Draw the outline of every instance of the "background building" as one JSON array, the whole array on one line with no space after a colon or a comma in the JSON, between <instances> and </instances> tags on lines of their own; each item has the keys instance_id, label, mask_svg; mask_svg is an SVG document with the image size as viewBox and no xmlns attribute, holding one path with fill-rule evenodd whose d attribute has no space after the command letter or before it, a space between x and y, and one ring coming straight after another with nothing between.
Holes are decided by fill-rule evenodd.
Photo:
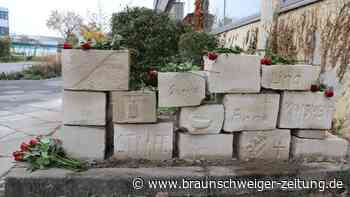
<instances>
[{"instance_id":1,"label":"background building","mask_svg":"<svg viewBox=\"0 0 350 197\"><path fill-rule=\"evenodd\" d=\"M11 50L13 53L22 54L26 56L42 56L55 54L57 53L59 49L59 45L63 43L64 39L62 38L43 36L19 35L11 35L12 42L11 46Z\"/></svg>"},{"instance_id":2,"label":"background building","mask_svg":"<svg viewBox=\"0 0 350 197\"><path fill-rule=\"evenodd\" d=\"M9 34L9 24L8 9L6 8L0 7L0 36L10 35Z\"/></svg>"}]
</instances>

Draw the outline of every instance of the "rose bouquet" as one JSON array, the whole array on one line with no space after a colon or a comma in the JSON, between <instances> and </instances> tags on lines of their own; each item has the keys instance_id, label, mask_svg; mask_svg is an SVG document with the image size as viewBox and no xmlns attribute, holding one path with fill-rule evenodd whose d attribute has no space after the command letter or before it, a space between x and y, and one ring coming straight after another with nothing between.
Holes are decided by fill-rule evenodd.
<instances>
[{"instance_id":1,"label":"rose bouquet","mask_svg":"<svg viewBox=\"0 0 350 197\"><path fill-rule=\"evenodd\" d=\"M13 156L16 161L25 162L29 164L28 169L30 171L34 171L40 169L55 168L61 168L76 171L80 171L85 169L86 165L82 161L75 159L69 157L65 152L62 146L62 142L60 140L51 138L42 137L38 137L33 139L28 143L23 142L20 147L20 151L13 152Z\"/></svg>"}]
</instances>

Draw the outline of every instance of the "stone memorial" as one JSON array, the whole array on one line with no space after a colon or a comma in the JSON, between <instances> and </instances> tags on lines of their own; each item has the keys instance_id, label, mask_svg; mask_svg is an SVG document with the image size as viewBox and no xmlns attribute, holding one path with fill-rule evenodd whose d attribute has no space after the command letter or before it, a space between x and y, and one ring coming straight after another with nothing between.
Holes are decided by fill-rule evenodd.
<instances>
[{"instance_id":1,"label":"stone memorial","mask_svg":"<svg viewBox=\"0 0 350 197\"><path fill-rule=\"evenodd\" d=\"M70 49L62 51L62 74L64 79L63 84L64 89L75 90L111 91L128 90L129 86L129 66L130 62L129 57L129 51L125 50L116 51L112 50L80 50Z\"/></svg>"},{"instance_id":2,"label":"stone memorial","mask_svg":"<svg viewBox=\"0 0 350 197\"><path fill-rule=\"evenodd\" d=\"M104 126L106 123L106 93L100 92L71 91L66 91L66 89L63 93L63 123L67 125L94 126Z\"/></svg>"},{"instance_id":3,"label":"stone memorial","mask_svg":"<svg viewBox=\"0 0 350 197\"><path fill-rule=\"evenodd\" d=\"M270 89L283 90L310 90L311 85L317 83L320 73L321 69L319 66L305 65L272 65L268 66L262 65L262 87Z\"/></svg>"},{"instance_id":4,"label":"stone memorial","mask_svg":"<svg viewBox=\"0 0 350 197\"><path fill-rule=\"evenodd\" d=\"M115 124L114 129L115 133L114 134L115 139L114 142L114 158L123 160L131 158L136 159L164 160L172 158L173 148L173 122L161 122L156 124Z\"/></svg>"},{"instance_id":5,"label":"stone memorial","mask_svg":"<svg viewBox=\"0 0 350 197\"><path fill-rule=\"evenodd\" d=\"M225 108L225 119L223 129L224 131L229 132L245 131L254 130L268 130L275 129L276 127L279 108L279 94L271 93L267 93L265 94L229 94L225 95L223 101Z\"/></svg>"},{"instance_id":6,"label":"stone memorial","mask_svg":"<svg viewBox=\"0 0 350 197\"><path fill-rule=\"evenodd\" d=\"M193 135L186 133L179 133L178 146L179 158L186 159L231 159L233 154L233 134L227 134L205 135Z\"/></svg>"},{"instance_id":7,"label":"stone memorial","mask_svg":"<svg viewBox=\"0 0 350 197\"><path fill-rule=\"evenodd\" d=\"M282 92L281 104L280 115L278 125L279 128L296 129L331 129L332 125L332 119L335 109L335 102L334 98L329 98L325 97L323 93L301 92Z\"/></svg>"},{"instance_id":8,"label":"stone memorial","mask_svg":"<svg viewBox=\"0 0 350 197\"><path fill-rule=\"evenodd\" d=\"M293 135L300 138L313 139L325 139L327 136L327 130L303 130L299 129L294 131L293 130Z\"/></svg>"},{"instance_id":9,"label":"stone memorial","mask_svg":"<svg viewBox=\"0 0 350 197\"><path fill-rule=\"evenodd\" d=\"M157 121L156 112L156 96L155 92L147 91L134 91L132 92L112 92L111 97L111 102L113 109L113 122L118 123L154 123Z\"/></svg>"},{"instance_id":10,"label":"stone memorial","mask_svg":"<svg viewBox=\"0 0 350 197\"><path fill-rule=\"evenodd\" d=\"M260 72L261 67L260 60L260 56L248 55L222 54L214 61L210 61L207 57L204 57L205 65L205 70L207 71L208 87L210 93L258 93L260 90L260 81L261 77Z\"/></svg>"},{"instance_id":11,"label":"stone memorial","mask_svg":"<svg viewBox=\"0 0 350 197\"><path fill-rule=\"evenodd\" d=\"M106 142L105 144L106 136L106 131L104 127L92 127L70 126L62 126L56 133L55 131L54 137L58 138L58 139L62 140L64 149L68 152L67 153L74 157L86 159L97 159L101 160L105 158L105 152Z\"/></svg>"},{"instance_id":12,"label":"stone memorial","mask_svg":"<svg viewBox=\"0 0 350 197\"><path fill-rule=\"evenodd\" d=\"M346 156L348 148L348 142L345 140L330 134L328 134L326 138L322 140L318 139L305 139L293 136L291 146L291 157L294 159L300 159L300 158L304 159L317 161L321 161L325 159L338 159L342 160Z\"/></svg>"},{"instance_id":13,"label":"stone memorial","mask_svg":"<svg viewBox=\"0 0 350 197\"><path fill-rule=\"evenodd\" d=\"M223 105L219 104L213 104L211 105L202 105L198 107L187 107L181 108L179 122L180 127L186 129L189 133L194 134L216 134L220 133L223 125L224 117L224 109Z\"/></svg>"},{"instance_id":14,"label":"stone memorial","mask_svg":"<svg viewBox=\"0 0 350 197\"><path fill-rule=\"evenodd\" d=\"M168 73L158 73L158 78L159 100L159 107L179 107L192 106L196 106L200 105L202 101L205 97L205 93L206 89L205 86L206 82L204 78L200 75L193 73L182 73L170 72Z\"/></svg>"},{"instance_id":15,"label":"stone memorial","mask_svg":"<svg viewBox=\"0 0 350 197\"><path fill-rule=\"evenodd\" d=\"M251 131L243 132L239 134L238 155L239 159L244 161L253 160L288 160L289 158L291 135L290 130L285 130L275 129L277 130L263 131Z\"/></svg>"}]
</instances>

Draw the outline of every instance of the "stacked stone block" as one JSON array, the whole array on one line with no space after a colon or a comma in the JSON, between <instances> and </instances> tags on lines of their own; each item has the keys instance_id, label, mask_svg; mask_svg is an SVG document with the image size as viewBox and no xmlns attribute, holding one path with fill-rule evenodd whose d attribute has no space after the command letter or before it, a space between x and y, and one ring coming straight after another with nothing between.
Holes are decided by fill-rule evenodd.
<instances>
[{"instance_id":1,"label":"stacked stone block","mask_svg":"<svg viewBox=\"0 0 350 197\"><path fill-rule=\"evenodd\" d=\"M158 103L155 92L143 90L139 91L129 91L129 51L63 50L64 102L64 125L56 135L63 140L66 150L76 157L101 159L110 154L117 160L135 159L164 160L176 157L183 159L231 159L235 156L244 161L255 160L287 160L291 158L344 158L348 142L326 132L331 128L335 102L333 98L327 98L321 93L309 92L310 86L319 80L320 70L318 66L304 65L285 65L261 66L259 56L249 55L221 54L215 62L205 58L205 71L158 73ZM157 118L157 107L178 107L178 122L165 121ZM215 95L215 100L208 101L208 95Z\"/></svg>"},{"instance_id":2,"label":"stacked stone block","mask_svg":"<svg viewBox=\"0 0 350 197\"><path fill-rule=\"evenodd\" d=\"M61 138L66 151L75 157L91 159L104 159L106 154L107 140L108 135L107 126L108 121L107 111L108 101L107 96L112 91L126 91L129 87L129 52L126 50L117 51L107 50L77 50L71 49L62 51L62 62L63 84L64 89L63 98L64 126L56 133L56 137Z\"/></svg>"},{"instance_id":3,"label":"stacked stone block","mask_svg":"<svg viewBox=\"0 0 350 197\"><path fill-rule=\"evenodd\" d=\"M205 64L205 72L181 73L159 73L159 107L180 107L179 114L179 124L181 131L178 135L177 147L180 158L200 159L217 158L231 158L235 151L240 160L286 160L290 158L324 156L344 157L347 149L347 142L337 137L328 134L327 130L331 129L335 102L333 98L326 98L322 92L314 93L310 91L311 85L319 81L320 67L308 65L274 65L270 66L260 65L260 58L256 56L245 55L223 54L213 61L204 56ZM203 101L205 92L218 95L224 99L213 102ZM186 84L184 76L192 76ZM192 78L198 78L195 83ZM327 147L333 149L326 151ZM234 140L234 136L239 140ZM324 147L317 149L318 146Z\"/></svg>"}]
</instances>

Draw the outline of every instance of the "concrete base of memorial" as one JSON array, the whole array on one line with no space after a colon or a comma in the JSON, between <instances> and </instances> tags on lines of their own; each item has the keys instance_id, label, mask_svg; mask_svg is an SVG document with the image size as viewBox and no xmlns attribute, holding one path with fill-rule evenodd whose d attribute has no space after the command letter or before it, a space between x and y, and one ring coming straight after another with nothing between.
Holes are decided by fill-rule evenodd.
<instances>
[{"instance_id":1,"label":"concrete base of memorial","mask_svg":"<svg viewBox=\"0 0 350 197\"><path fill-rule=\"evenodd\" d=\"M168 196L241 196L289 196L288 192L299 193L301 197L314 192L320 192L322 188L313 190L307 189L300 189L296 190L283 188L282 184L275 188L271 189L266 188L261 193L262 185L248 189L242 189L234 188L234 181L240 180L257 181L279 181L286 180L294 182L297 180L311 180L315 181L322 180L336 180L336 184L341 184L344 189L326 190L341 193L347 192L345 188L349 188L348 175L349 165L343 165L332 163L320 163L298 164L272 162L266 163L261 162L253 163L243 163L238 161L234 165L224 166L163 167L141 168L111 168L91 169L85 172L76 173L69 171L57 169L38 171L31 173L27 171L24 167L17 167L9 174L6 184L6 197L26 197L30 196L51 197L67 196L71 197L96 196L100 197L123 196L155 196L159 191L168 192ZM177 181L178 185L182 189L170 190L150 189L148 181L157 180ZM219 181L229 181L226 186L232 185L232 189L226 189L210 188L204 185L200 186L205 180L210 181L214 181L219 184ZM191 184L193 188L201 188L199 189L187 189L189 186L189 181L196 181Z\"/></svg>"}]
</instances>

